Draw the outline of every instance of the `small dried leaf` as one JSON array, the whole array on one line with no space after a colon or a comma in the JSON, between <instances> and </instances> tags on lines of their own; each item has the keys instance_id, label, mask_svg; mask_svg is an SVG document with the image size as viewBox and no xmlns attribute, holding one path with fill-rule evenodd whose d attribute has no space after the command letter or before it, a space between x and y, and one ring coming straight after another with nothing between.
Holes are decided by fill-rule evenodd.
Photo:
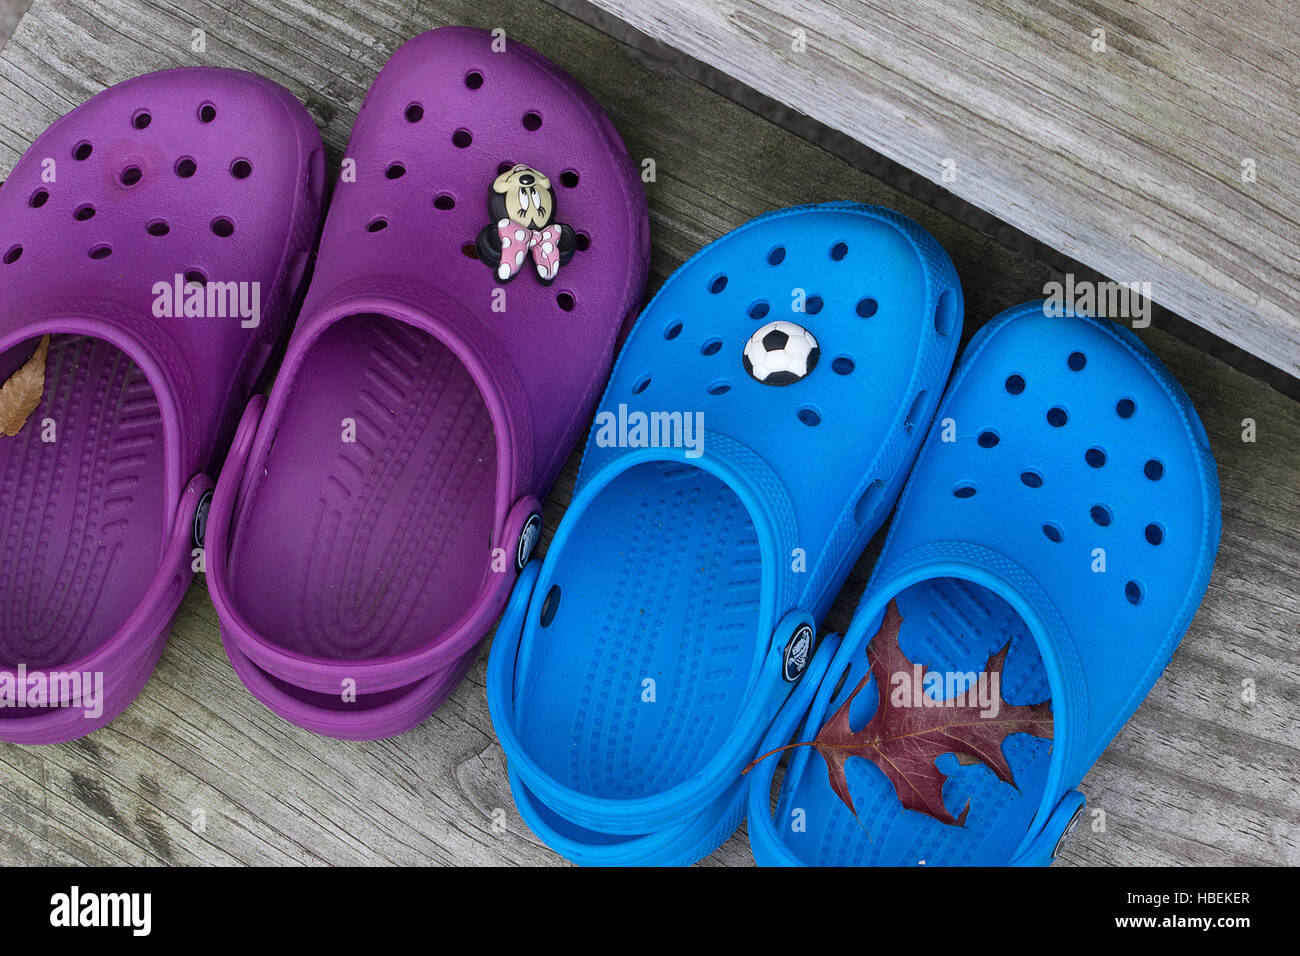
<instances>
[{"instance_id":1,"label":"small dried leaf","mask_svg":"<svg viewBox=\"0 0 1300 956\"><path fill-rule=\"evenodd\" d=\"M43 336L33 354L0 388L0 434L9 437L16 436L39 405L43 395L50 335Z\"/></svg>"}]
</instances>

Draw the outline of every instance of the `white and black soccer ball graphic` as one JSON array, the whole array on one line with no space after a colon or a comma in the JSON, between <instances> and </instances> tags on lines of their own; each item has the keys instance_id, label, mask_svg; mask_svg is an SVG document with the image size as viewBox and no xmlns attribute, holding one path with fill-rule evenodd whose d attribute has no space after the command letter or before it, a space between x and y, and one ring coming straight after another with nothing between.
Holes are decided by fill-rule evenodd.
<instances>
[{"instance_id":1,"label":"white and black soccer ball graphic","mask_svg":"<svg viewBox=\"0 0 1300 956\"><path fill-rule=\"evenodd\" d=\"M785 386L799 381L810 373L817 364L820 353L816 338L806 329L791 321L777 320L762 326L749 339L744 349L743 361L746 371L757 381L766 385Z\"/></svg>"}]
</instances>

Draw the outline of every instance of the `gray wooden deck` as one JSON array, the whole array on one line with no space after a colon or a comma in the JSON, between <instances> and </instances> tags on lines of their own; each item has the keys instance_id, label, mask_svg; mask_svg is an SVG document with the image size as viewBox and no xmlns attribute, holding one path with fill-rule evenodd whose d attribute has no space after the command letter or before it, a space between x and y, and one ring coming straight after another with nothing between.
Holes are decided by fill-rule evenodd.
<instances>
[{"instance_id":1,"label":"gray wooden deck","mask_svg":"<svg viewBox=\"0 0 1300 956\"><path fill-rule=\"evenodd\" d=\"M453 698L426 724L395 740L360 744L321 739L278 720L243 690L221 651L215 613L199 579L185 599L162 662L140 699L123 717L85 740L43 749L0 744L0 863L138 864L556 864L562 862L530 835L515 813L486 710L483 655ZM705 242L774 206L845 197L894 207L923 223L951 252L967 295L966 335L1002 308L1040 295L1053 267L980 233L539 0L321 2L292 6L264 1L165 4L146 0L35 0L0 55L0 171L7 171L32 139L58 116L104 86L145 71L179 65L222 65L257 70L285 85L308 104L336 164L367 85L392 51L413 33L449 22L497 27L542 51L584 82L608 110L634 156L655 158L659 180L647 186L654 240L652 287ZM1300 864L1300 404L1155 327L1141 335L1185 385L1202 414L1219 462L1224 508L1223 544L1208 596L1166 675L1084 782L1092 807L1104 811L1104 830L1084 825L1065 853L1065 864ZM869 571L874 545L836 604L828 625L844 626ZM743 830L708 860L710 864L741 865L751 862ZM572 487L575 457L546 505L553 528ZM208 31L207 54L190 52L193 27ZM1242 420L1257 422L1257 441L1242 442ZM1254 704L1241 700L1245 680L1255 683Z\"/></svg>"}]
</instances>

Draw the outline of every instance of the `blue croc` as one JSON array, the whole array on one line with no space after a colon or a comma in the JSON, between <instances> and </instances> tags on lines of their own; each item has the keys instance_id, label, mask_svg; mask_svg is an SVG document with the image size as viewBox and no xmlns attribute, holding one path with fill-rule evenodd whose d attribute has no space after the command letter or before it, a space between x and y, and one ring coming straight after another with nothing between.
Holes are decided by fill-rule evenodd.
<instances>
[{"instance_id":1,"label":"blue croc","mask_svg":"<svg viewBox=\"0 0 1300 956\"><path fill-rule=\"evenodd\" d=\"M540 837L568 858L585 863L687 863L710 853L743 819L746 784L741 772L812 658L815 628L901 488L953 361L964 306L955 270L938 244L916 224L885 209L838 203L794 208L760 217L700 251L667 281L629 336L593 425L571 504L539 569L520 578L494 642L488 673L489 704L521 812Z\"/></svg>"},{"instance_id":2,"label":"blue croc","mask_svg":"<svg viewBox=\"0 0 1300 956\"><path fill-rule=\"evenodd\" d=\"M1046 317L1041 301L1009 309L978 332L964 355L913 471L871 582L810 709L784 708L763 745L766 753L797 739L823 745L793 749L774 819L770 795L777 757L763 759L750 774L749 833L755 859L770 865L1029 865L1050 863L1083 811L1080 780L1155 683L1184 633L1207 587L1220 533L1220 501L1215 465L1202 424L1181 387L1129 330L1107 321L1078 316ZM913 727L905 747L898 726ZM995 733L979 721L1003 721Z\"/></svg>"}]
</instances>

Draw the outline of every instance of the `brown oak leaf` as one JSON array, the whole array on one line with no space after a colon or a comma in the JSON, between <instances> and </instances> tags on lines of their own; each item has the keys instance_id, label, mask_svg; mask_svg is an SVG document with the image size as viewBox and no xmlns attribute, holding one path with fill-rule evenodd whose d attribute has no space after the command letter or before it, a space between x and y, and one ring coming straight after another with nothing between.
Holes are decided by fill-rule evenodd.
<instances>
[{"instance_id":1,"label":"brown oak leaf","mask_svg":"<svg viewBox=\"0 0 1300 956\"><path fill-rule=\"evenodd\" d=\"M0 386L0 434L9 437L17 436L40 403L44 389L46 364L50 339L48 334L43 336L32 356Z\"/></svg>"},{"instance_id":2,"label":"brown oak leaf","mask_svg":"<svg viewBox=\"0 0 1300 956\"><path fill-rule=\"evenodd\" d=\"M899 648L898 635L903 620L894 601L889 602L881 627L869 645L870 671L840 708L828 719L813 741L789 746L813 746L827 762L830 787L856 816L845 774L846 761L855 756L871 760L888 777L905 809L920 811L948 825L964 825L969 803L956 818L947 810L941 795L946 776L935 763L942 754L953 753L962 764L983 763L1003 781L1015 785L1011 769L1000 747L1007 735L1020 732L1049 740L1054 732L1050 701L1024 706L1013 706L1000 697L1001 678L1009 643L988 659L985 670L991 687L993 675L997 675L999 698L996 714L987 716L973 692L924 707L916 700L896 706L891 692L896 674L909 683L915 680L914 664ZM875 714L865 726L854 732L849 724L852 702L875 676L879 698ZM918 686L924 687L928 669L922 668Z\"/></svg>"}]
</instances>

